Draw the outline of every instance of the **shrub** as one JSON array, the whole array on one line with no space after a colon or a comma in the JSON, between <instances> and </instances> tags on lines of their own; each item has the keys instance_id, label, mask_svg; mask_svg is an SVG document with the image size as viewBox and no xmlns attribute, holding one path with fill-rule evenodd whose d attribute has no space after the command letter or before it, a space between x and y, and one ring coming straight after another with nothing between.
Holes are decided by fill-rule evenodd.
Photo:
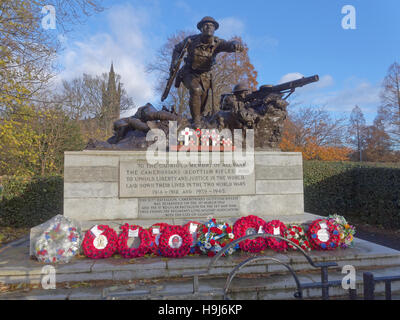
<instances>
[{"instance_id":1,"label":"shrub","mask_svg":"<svg viewBox=\"0 0 400 320\"><path fill-rule=\"evenodd\" d=\"M325 216L336 213L355 220L392 229L400 229L400 164L387 164L338 162L304 161L304 181L305 211ZM0 226L9 227L30 228L46 221L54 216L63 212L63 176L52 176L50 177L35 177L30 179L16 178L6 178L2 180L3 190L3 199L0 203Z\"/></svg>"},{"instance_id":2,"label":"shrub","mask_svg":"<svg viewBox=\"0 0 400 320\"><path fill-rule=\"evenodd\" d=\"M337 213L347 217L353 217L359 221L375 225L381 225L388 228L395 229L400 228L400 164L385 164L341 162L335 163L330 162L304 161L305 212L313 213L323 215L328 215L333 213Z\"/></svg>"},{"instance_id":3,"label":"shrub","mask_svg":"<svg viewBox=\"0 0 400 320\"><path fill-rule=\"evenodd\" d=\"M30 228L46 221L58 214L62 214L63 210L63 180L62 176L53 176L49 177L19 178L13 177L5 178L2 180L3 190L3 198L0 202L0 226L7 227L15 227L19 228L23 227Z\"/></svg>"}]
</instances>

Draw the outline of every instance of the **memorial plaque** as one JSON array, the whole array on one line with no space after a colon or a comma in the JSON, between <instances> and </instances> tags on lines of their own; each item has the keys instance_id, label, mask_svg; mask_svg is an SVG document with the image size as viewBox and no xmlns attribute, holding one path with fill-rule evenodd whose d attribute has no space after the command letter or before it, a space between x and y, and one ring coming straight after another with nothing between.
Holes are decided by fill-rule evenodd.
<instances>
[{"instance_id":1,"label":"memorial plaque","mask_svg":"<svg viewBox=\"0 0 400 320\"><path fill-rule=\"evenodd\" d=\"M243 166L232 164L166 164L149 165L145 160L120 161L120 198L143 198L166 197L183 197L220 196L251 195L255 194L255 176L254 169L250 175L241 175L240 170Z\"/></svg>"},{"instance_id":2,"label":"memorial plaque","mask_svg":"<svg viewBox=\"0 0 400 320\"><path fill-rule=\"evenodd\" d=\"M155 199L148 198L139 200L139 219L165 218L171 218L206 217L211 216L216 217L239 216L239 196L233 196L231 197L191 197L183 198L179 197L175 198L153 198Z\"/></svg>"}]
</instances>

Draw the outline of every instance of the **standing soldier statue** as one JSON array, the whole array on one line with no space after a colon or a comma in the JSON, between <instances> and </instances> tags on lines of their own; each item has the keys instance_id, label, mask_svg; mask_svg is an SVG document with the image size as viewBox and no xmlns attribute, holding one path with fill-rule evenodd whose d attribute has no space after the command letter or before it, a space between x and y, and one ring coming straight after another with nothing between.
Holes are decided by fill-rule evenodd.
<instances>
[{"instance_id":1,"label":"standing soldier statue","mask_svg":"<svg viewBox=\"0 0 400 320\"><path fill-rule=\"evenodd\" d=\"M208 98L210 88L212 91L212 81L211 70L215 62L217 54L223 52L242 52L245 48L237 41L225 41L214 36L215 31L219 28L219 24L211 17L205 17L198 23L197 27L201 32L201 34L187 37L185 40L175 46L172 57L172 61L170 69L170 77L162 98L163 102L167 97L173 81L176 76L175 87L179 88L182 82L189 91L190 95L189 105L193 122L195 128L201 128L201 120L204 113ZM180 63L186 53L185 64L179 71Z\"/></svg>"}]
</instances>

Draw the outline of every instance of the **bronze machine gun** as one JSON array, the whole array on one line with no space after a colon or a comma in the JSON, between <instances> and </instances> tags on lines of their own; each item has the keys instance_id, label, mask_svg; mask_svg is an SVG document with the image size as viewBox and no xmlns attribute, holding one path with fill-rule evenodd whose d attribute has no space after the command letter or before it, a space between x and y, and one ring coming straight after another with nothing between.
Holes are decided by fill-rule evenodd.
<instances>
[{"instance_id":1,"label":"bronze machine gun","mask_svg":"<svg viewBox=\"0 0 400 320\"><path fill-rule=\"evenodd\" d=\"M319 81L319 75L315 75L307 78L304 77L300 79L288 82L274 86L264 85L266 86L261 86L259 90L253 92L246 96L245 100L246 102L251 101L256 99L261 100L265 98L271 94L278 94L282 95L286 94L288 95L282 99L286 100L291 95L295 92L296 88L302 87L309 84Z\"/></svg>"}]
</instances>

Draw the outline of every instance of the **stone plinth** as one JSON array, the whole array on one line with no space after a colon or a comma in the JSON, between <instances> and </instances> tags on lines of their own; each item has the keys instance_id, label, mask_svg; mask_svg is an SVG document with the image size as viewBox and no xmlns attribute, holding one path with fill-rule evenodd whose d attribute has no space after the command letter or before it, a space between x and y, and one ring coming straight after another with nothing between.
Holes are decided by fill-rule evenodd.
<instances>
[{"instance_id":1,"label":"stone plinth","mask_svg":"<svg viewBox=\"0 0 400 320\"><path fill-rule=\"evenodd\" d=\"M272 217L300 215L304 214L302 153L264 152L254 152L254 170L248 172L233 160L233 165L226 165L225 157L236 159L231 153L222 154L220 164L201 162L200 157L197 165L168 162L161 165L149 165L146 159L146 152L108 151L65 152L64 191L64 216L83 222L87 221L132 220L170 220L200 218L205 219L211 215L221 218L232 218L250 215Z\"/></svg>"}]
</instances>

